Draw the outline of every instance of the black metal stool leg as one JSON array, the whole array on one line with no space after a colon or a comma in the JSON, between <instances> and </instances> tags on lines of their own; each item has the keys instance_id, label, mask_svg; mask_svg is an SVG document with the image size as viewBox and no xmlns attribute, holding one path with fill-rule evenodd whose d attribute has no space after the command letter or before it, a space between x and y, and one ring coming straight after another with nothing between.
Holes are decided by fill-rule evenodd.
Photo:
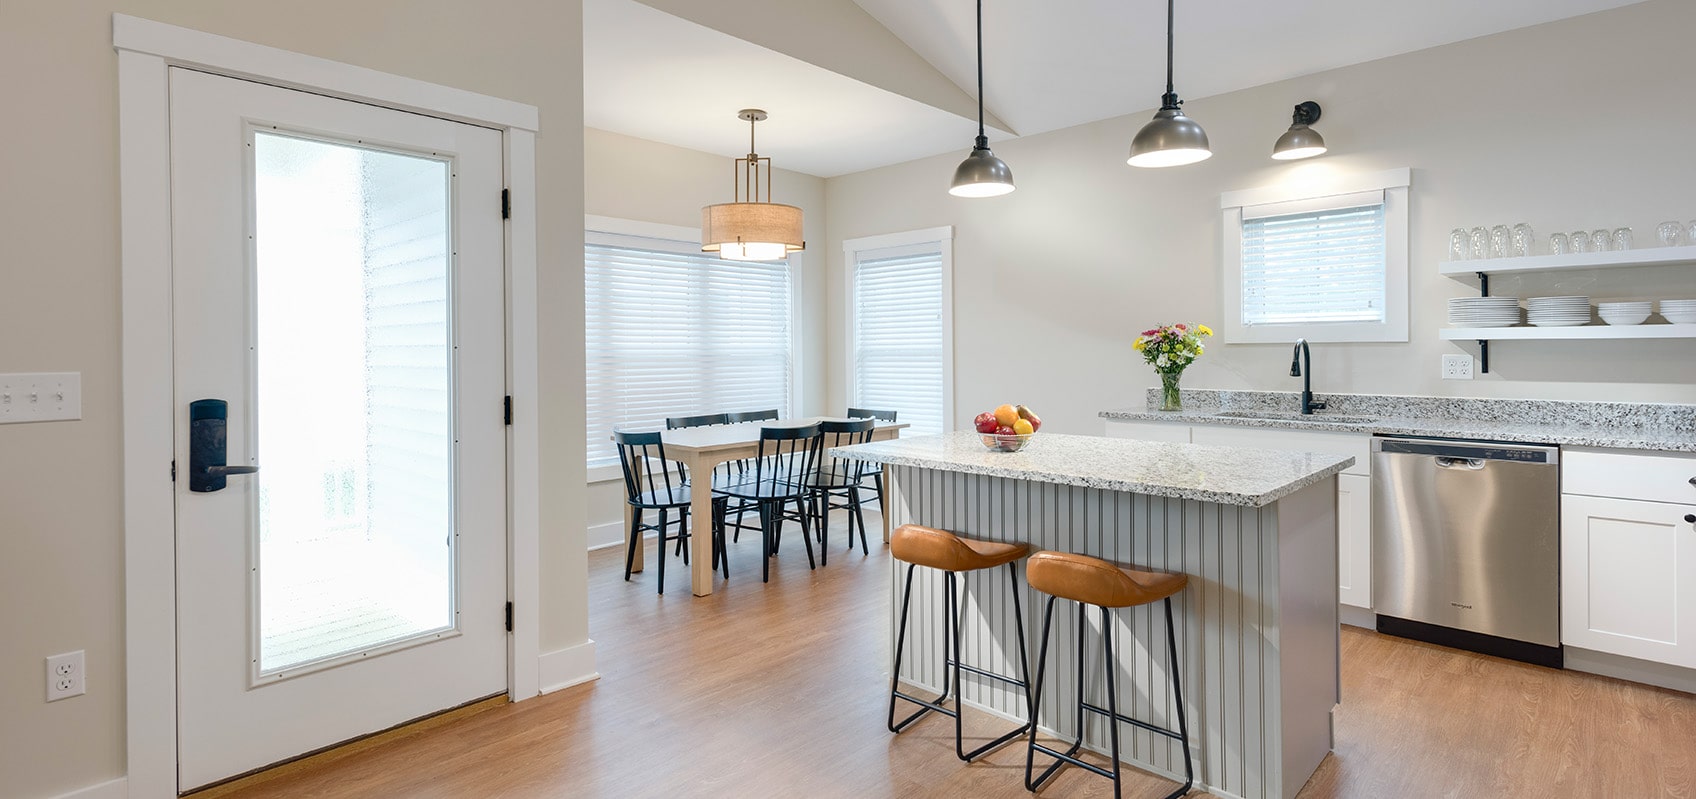
<instances>
[{"instance_id":1,"label":"black metal stool leg","mask_svg":"<svg viewBox=\"0 0 1696 799\"><path fill-rule=\"evenodd\" d=\"M903 597L896 652L891 681L891 693L888 729L894 733L899 733L925 714L934 710L949 712L939 704L949 696L949 670L945 667L943 691L933 700L926 700L899 692L899 671L906 633L915 564L909 564ZM918 710L899 722L894 721L897 698L922 706ZM945 615L945 635L950 631Z\"/></svg>"},{"instance_id":2,"label":"black metal stool leg","mask_svg":"<svg viewBox=\"0 0 1696 799\"><path fill-rule=\"evenodd\" d=\"M1107 694L1107 708L1112 714L1117 714L1117 666L1112 634L1112 615L1108 608L1102 606L1101 614L1106 688ZM1107 720L1111 745L1111 768L1115 799L1121 797L1121 777L1119 724L1116 715L1109 715Z\"/></svg>"},{"instance_id":3,"label":"black metal stool leg","mask_svg":"<svg viewBox=\"0 0 1696 799\"><path fill-rule=\"evenodd\" d=\"M1171 597L1166 597L1163 601L1166 621L1170 671L1178 722L1178 740L1183 750L1186 781L1181 788L1169 795L1166 799L1176 799L1188 793L1194 785L1193 765L1182 698L1175 632L1173 621Z\"/></svg>"}]
</instances>

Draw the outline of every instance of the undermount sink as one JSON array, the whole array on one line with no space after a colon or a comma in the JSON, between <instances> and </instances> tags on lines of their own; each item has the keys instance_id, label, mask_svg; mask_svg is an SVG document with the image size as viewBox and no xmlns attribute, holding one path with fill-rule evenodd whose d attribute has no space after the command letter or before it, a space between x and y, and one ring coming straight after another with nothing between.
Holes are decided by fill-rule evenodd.
<instances>
[{"instance_id":1,"label":"undermount sink","mask_svg":"<svg viewBox=\"0 0 1696 799\"><path fill-rule=\"evenodd\" d=\"M1217 417L1269 421L1294 421L1314 423L1353 424L1362 424L1377 421L1378 417L1342 414L1329 414L1317 413L1305 415L1293 412L1249 411L1222 411L1212 415Z\"/></svg>"}]
</instances>

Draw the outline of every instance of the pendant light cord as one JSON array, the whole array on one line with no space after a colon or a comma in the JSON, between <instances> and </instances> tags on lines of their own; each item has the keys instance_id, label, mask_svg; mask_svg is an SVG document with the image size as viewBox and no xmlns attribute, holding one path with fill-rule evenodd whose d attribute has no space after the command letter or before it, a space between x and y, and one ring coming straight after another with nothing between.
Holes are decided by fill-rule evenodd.
<instances>
[{"instance_id":1,"label":"pendant light cord","mask_svg":"<svg viewBox=\"0 0 1696 799\"><path fill-rule=\"evenodd\" d=\"M1162 109L1177 109L1181 104L1175 93L1173 81L1174 19L1174 8L1175 0L1168 0L1168 51L1166 92L1162 99Z\"/></svg>"},{"instance_id":2,"label":"pendant light cord","mask_svg":"<svg viewBox=\"0 0 1696 799\"><path fill-rule=\"evenodd\" d=\"M978 111L979 131L975 145L975 149L988 149L988 145L984 122L984 84L983 61L983 25L982 0L977 0L976 11L977 55Z\"/></svg>"}]
</instances>

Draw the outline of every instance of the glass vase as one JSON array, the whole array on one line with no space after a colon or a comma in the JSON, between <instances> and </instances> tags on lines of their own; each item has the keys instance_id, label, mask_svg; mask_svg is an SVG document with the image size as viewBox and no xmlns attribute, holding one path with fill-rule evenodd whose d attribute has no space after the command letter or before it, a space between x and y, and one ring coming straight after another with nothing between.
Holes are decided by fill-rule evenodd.
<instances>
[{"instance_id":1,"label":"glass vase","mask_svg":"<svg viewBox=\"0 0 1696 799\"><path fill-rule=\"evenodd\" d=\"M1160 411L1182 411L1180 384L1181 372L1160 372L1161 382L1161 398Z\"/></svg>"}]
</instances>

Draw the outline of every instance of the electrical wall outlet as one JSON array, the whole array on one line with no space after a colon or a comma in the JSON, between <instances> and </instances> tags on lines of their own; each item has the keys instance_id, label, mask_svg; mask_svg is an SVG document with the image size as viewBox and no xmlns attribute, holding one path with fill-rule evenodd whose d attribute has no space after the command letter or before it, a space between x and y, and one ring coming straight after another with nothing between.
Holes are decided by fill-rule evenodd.
<instances>
[{"instance_id":1,"label":"electrical wall outlet","mask_svg":"<svg viewBox=\"0 0 1696 799\"><path fill-rule=\"evenodd\" d=\"M0 424L70 420L81 419L80 373L34 373L0 374Z\"/></svg>"},{"instance_id":2,"label":"electrical wall outlet","mask_svg":"<svg viewBox=\"0 0 1696 799\"><path fill-rule=\"evenodd\" d=\"M1442 358L1442 366L1441 375L1444 380L1471 380L1474 376L1474 358L1468 354L1444 354Z\"/></svg>"},{"instance_id":3,"label":"electrical wall outlet","mask_svg":"<svg viewBox=\"0 0 1696 799\"><path fill-rule=\"evenodd\" d=\"M47 669L46 701L50 702L84 694L86 690L84 651L79 650L72 652L51 656L46 659Z\"/></svg>"}]
</instances>

